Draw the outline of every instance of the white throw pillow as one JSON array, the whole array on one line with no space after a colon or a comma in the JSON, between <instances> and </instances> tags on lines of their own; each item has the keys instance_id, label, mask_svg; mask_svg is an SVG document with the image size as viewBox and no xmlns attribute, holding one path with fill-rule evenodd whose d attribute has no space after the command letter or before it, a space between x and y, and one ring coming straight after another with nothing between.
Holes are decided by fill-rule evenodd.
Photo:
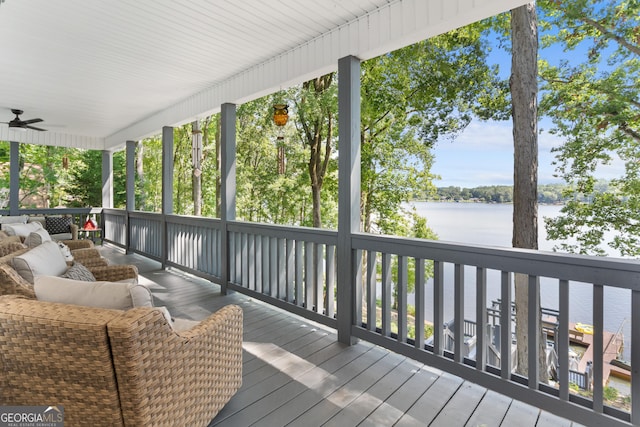
<instances>
[{"instance_id":1,"label":"white throw pillow","mask_svg":"<svg viewBox=\"0 0 640 427\"><path fill-rule=\"evenodd\" d=\"M38 300L94 307L125 310L135 307L153 307L153 297L148 287L142 284L127 282L88 282L51 276L36 276L34 284L34 291Z\"/></svg>"},{"instance_id":2,"label":"white throw pillow","mask_svg":"<svg viewBox=\"0 0 640 427\"><path fill-rule=\"evenodd\" d=\"M25 245L30 248L33 248L41 244L46 241L50 241L52 240L49 234L45 229L42 228L31 232L26 238L24 242Z\"/></svg>"},{"instance_id":3,"label":"white throw pillow","mask_svg":"<svg viewBox=\"0 0 640 427\"><path fill-rule=\"evenodd\" d=\"M67 270L67 264L56 242L51 241L47 241L21 255L13 258L12 263L15 270L26 280L30 283L34 283L34 277L39 275L58 276L64 274Z\"/></svg>"},{"instance_id":4,"label":"white throw pillow","mask_svg":"<svg viewBox=\"0 0 640 427\"><path fill-rule=\"evenodd\" d=\"M20 224L3 224L3 230L9 235L15 235L26 238L31 232L43 229L42 224L38 222L30 222L32 223Z\"/></svg>"}]
</instances>

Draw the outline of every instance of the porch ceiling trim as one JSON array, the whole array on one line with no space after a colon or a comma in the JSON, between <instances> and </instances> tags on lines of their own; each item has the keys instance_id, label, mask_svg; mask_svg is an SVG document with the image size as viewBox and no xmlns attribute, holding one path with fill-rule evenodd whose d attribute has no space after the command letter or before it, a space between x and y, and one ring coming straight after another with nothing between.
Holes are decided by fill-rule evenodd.
<instances>
[{"instance_id":1,"label":"porch ceiling trim","mask_svg":"<svg viewBox=\"0 0 640 427\"><path fill-rule=\"evenodd\" d=\"M350 55L366 60L416 42L520 6L529 2L520 0L394 0L312 38L299 40L299 44L283 53L266 60L258 58L258 63L243 70L228 69L228 77L216 82L216 76L212 76L210 86L194 93L188 97L159 110L152 105L147 108L148 114L140 120L123 124L121 129L109 135L99 136L78 135L51 130L47 132L17 132L0 125L0 140L9 140L28 143L94 149L113 150L122 148L127 140L137 140L161 133L162 126L177 126L219 111L222 103L240 104L291 86L331 71L336 71L339 58ZM124 93L122 97L124 103L128 94ZM126 27L117 31L129 31ZM143 101L137 98L136 103Z\"/></svg>"}]
</instances>

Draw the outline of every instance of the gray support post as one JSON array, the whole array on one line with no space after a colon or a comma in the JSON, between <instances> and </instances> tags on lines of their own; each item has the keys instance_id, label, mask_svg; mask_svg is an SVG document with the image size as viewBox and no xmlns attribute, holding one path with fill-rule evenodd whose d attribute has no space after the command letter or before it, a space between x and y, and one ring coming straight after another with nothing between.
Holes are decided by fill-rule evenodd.
<instances>
[{"instance_id":1,"label":"gray support post","mask_svg":"<svg viewBox=\"0 0 640 427\"><path fill-rule=\"evenodd\" d=\"M165 216L173 214L173 152L174 144L173 131L173 127L165 126L162 130L162 215L163 219L162 230L162 243L161 260L162 268L165 268L168 257L168 251L167 230Z\"/></svg>"},{"instance_id":2,"label":"gray support post","mask_svg":"<svg viewBox=\"0 0 640 427\"><path fill-rule=\"evenodd\" d=\"M102 153L102 208L113 208L113 153L107 150L103 150Z\"/></svg>"},{"instance_id":3,"label":"gray support post","mask_svg":"<svg viewBox=\"0 0 640 427\"><path fill-rule=\"evenodd\" d=\"M136 141L127 141L126 144L126 210L130 212L136 210L135 201L135 159Z\"/></svg>"},{"instance_id":4,"label":"gray support post","mask_svg":"<svg viewBox=\"0 0 640 427\"><path fill-rule=\"evenodd\" d=\"M356 342L351 334L351 329L354 322L353 316L355 304L356 289L353 254L351 239L352 233L359 231L360 216L361 176L360 115L360 60L352 55L339 59L338 65L339 81L338 85L339 139L340 143L339 164L339 202L338 239L337 316L338 341L350 345Z\"/></svg>"},{"instance_id":5,"label":"gray support post","mask_svg":"<svg viewBox=\"0 0 640 427\"><path fill-rule=\"evenodd\" d=\"M135 202L135 159L136 141L126 141L126 217L125 221L126 233L125 249L128 254L130 251L130 240L129 217L129 213L136 209Z\"/></svg>"},{"instance_id":6,"label":"gray support post","mask_svg":"<svg viewBox=\"0 0 640 427\"><path fill-rule=\"evenodd\" d=\"M173 148L174 144L173 133L173 127L164 126L162 130L162 215L168 215L173 214Z\"/></svg>"},{"instance_id":7,"label":"gray support post","mask_svg":"<svg viewBox=\"0 0 640 427\"><path fill-rule=\"evenodd\" d=\"M226 103L221 105L221 209L220 213L221 225L221 290L222 294L227 294L227 286L230 279L229 274L230 261L236 255L229 253L229 235L227 229L228 221L234 221L236 212L236 104Z\"/></svg>"},{"instance_id":8,"label":"gray support post","mask_svg":"<svg viewBox=\"0 0 640 427\"><path fill-rule=\"evenodd\" d=\"M10 182L9 205L9 214L14 216L19 214L19 200L20 178L20 162L19 155L20 143L15 141L10 141Z\"/></svg>"}]
</instances>

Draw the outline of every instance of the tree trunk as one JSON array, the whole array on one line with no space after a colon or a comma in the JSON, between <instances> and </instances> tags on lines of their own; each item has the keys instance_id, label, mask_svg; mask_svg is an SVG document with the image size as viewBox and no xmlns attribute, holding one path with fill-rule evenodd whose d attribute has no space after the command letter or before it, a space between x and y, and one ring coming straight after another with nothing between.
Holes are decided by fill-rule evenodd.
<instances>
[{"instance_id":1,"label":"tree trunk","mask_svg":"<svg viewBox=\"0 0 640 427\"><path fill-rule=\"evenodd\" d=\"M537 22L535 2L511 10L512 60L512 68L510 82L512 105L514 152L513 234L512 245L517 248L538 249L537 188L538 150L537 137L537 57L538 45ZM528 275L515 274L516 333L517 345L517 372L524 375L528 372L527 322L528 310ZM542 338L542 332L540 329L540 381L547 383L546 375L545 350L546 344Z\"/></svg>"},{"instance_id":2,"label":"tree trunk","mask_svg":"<svg viewBox=\"0 0 640 427\"><path fill-rule=\"evenodd\" d=\"M304 131L305 143L310 146L310 155L308 165L308 170L311 182L312 196L312 210L313 227L322 228L321 207L321 194L324 178L326 174L327 167L332 151L333 118L330 110L322 109L321 113L316 115L312 114L307 118L304 111L301 107L298 112ZM320 96L329 88L333 81L333 73L305 82L302 87L306 90L312 89L316 96ZM305 103L304 97L301 103ZM323 151L323 139L325 144Z\"/></svg>"}]
</instances>

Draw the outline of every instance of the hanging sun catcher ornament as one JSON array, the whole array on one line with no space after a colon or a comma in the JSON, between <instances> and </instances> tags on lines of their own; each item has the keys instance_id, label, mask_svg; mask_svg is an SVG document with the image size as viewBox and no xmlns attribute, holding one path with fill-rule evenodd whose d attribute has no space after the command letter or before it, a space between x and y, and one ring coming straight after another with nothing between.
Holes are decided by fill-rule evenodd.
<instances>
[{"instance_id":1,"label":"hanging sun catcher ornament","mask_svg":"<svg viewBox=\"0 0 640 427\"><path fill-rule=\"evenodd\" d=\"M278 152L278 174L285 174L286 163L284 145L284 127L288 120L288 105L284 104L275 104L274 109L273 118L274 122L278 128L277 144Z\"/></svg>"}]
</instances>

